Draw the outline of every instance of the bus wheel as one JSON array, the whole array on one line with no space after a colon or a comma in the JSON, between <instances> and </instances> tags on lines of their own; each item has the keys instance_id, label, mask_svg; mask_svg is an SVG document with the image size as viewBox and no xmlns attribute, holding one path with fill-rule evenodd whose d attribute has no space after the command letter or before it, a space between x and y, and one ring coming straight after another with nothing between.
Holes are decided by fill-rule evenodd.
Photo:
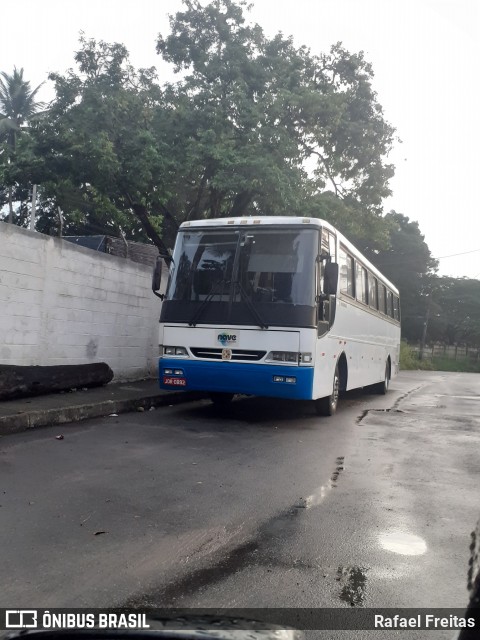
<instances>
[{"instance_id":1,"label":"bus wheel","mask_svg":"<svg viewBox=\"0 0 480 640\"><path fill-rule=\"evenodd\" d=\"M331 395L326 397L315 400L315 406L316 410L319 415L327 416L331 416L335 414L338 405L339 391L339 379L338 366L336 366L334 375L332 391Z\"/></svg>"},{"instance_id":2,"label":"bus wheel","mask_svg":"<svg viewBox=\"0 0 480 640\"><path fill-rule=\"evenodd\" d=\"M374 385L373 384L373 388L374 392L381 395L385 395L388 391L390 379L390 369L388 361L385 367L385 373L383 381Z\"/></svg>"},{"instance_id":3,"label":"bus wheel","mask_svg":"<svg viewBox=\"0 0 480 640\"><path fill-rule=\"evenodd\" d=\"M235 394L231 393L214 392L210 394L210 398L213 404L217 406L227 406L232 400Z\"/></svg>"}]
</instances>

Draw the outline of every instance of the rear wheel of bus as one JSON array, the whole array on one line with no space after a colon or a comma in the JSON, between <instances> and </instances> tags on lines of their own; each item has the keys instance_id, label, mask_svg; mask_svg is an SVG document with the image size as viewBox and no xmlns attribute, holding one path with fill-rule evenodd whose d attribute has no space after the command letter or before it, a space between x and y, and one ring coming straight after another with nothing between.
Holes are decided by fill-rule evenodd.
<instances>
[{"instance_id":1,"label":"rear wheel of bus","mask_svg":"<svg viewBox=\"0 0 480 640\"><path fill-rule=\"evenodd\" d=\"M319 415L328 416L334 415L337 409L339 396L339 392L340 382L339 377L338 364L335 369L332 387L332 392L329 396L315 400L315 406L316 410Z\"/></svg>"},{"instance_id":2,"label":"rear wheel of bus","mask_svg":"<svg viewBox=\"0 0 480 640\"><path fill-rule=\"evenodd\" d=\"M391 376L390 371L390 361L386 361L385 372L383 381L374 385L373 386L373 391L380 395L385 395L389 389L390 377Z\"/></svg>"}]
</instances>

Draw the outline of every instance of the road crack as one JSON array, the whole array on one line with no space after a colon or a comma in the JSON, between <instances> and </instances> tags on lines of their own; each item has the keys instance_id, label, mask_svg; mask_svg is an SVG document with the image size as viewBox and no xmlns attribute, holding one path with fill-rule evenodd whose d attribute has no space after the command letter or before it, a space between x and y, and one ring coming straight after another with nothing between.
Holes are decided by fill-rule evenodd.
<instances>
[{"instance_id":1,"label":"road crack","mask_svg":"<svg viewBox=\"0 0 480 640\"><path fill-rule=\"evenodd\" d=\"M384 408L380 409L374 408L364 410L356 420L356 425L361 424L365 417L367 417L369 413L407 413L407 411L398 408L401 402L408 398L410 395L426 386L426 383L412 389L400 396L390 408Z\"/></svg>"}]
</instances>

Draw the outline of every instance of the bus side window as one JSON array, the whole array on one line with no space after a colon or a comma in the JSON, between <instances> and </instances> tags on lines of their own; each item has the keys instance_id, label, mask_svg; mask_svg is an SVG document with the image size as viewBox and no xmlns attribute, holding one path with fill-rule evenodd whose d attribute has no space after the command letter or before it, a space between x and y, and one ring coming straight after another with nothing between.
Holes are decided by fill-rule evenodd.
<instances>
[{"instance_id":1,"label":"bus side window","mask_svg":"<svg viewBox=\"0 0 480 640\"><path fill-rule=\"evenodd\" d=\"M378 307L380 312L384 314L386 313L386 289L384 285L380 283L378 283Z\"/></svg>"},{"instance_id":2,"label":"bus side window","mask_svg":"<svg viewBox=\"0 0 480 640\"><path fill-rule=\"evenodd\" d=\"M357 263L356 266L356 297L361 303L367 304L367 272L365 268L361 265Z\"/></svg>"},{"instance_id":3,"label":"bus side window","mask_svg":"<svg viewBox=\"0 0 480 640\"><path fill-rule=\"evenodd\" d=\"M391 291L387 291L387 315L393 318L393 295Z\"/></svg>"},{"instance_id":4,"label":"bus side window","mask_svg":"<svg viewBox=\"0 0 480 640\"><path fill-rule=\"evenodd\" d=\"M378 281L369 271L368 275L369 295L368 297L369 301L369 306L374 309L378 309Z\"/></svg>"},{"instance_id":5,"label":"bus side window","mask_svg":"<svg viewBox=\"0 0 480 640\"><path fill-rule=\"evenodd\" d=\"M323 228L322 232L321 247L322 252L324 251L328 253L329 253L329 234L327 230Z\"/></svg>"},{"instance_id":6,"label":"bus side window","mask_svg":"<svg viewBox=\"0 0 480 640\"><path fill-rule=\"evenodd\" d=\"M336 240L335 236L331 233L328 234L329 253L331 257L332 262L336 262Z\"/></svg>"},{"instance_id":7,"label":"bus side window","mask_svg":"<svg viewBox=\"0 0 480 640\"><path fill-rule=\"evenodd\" d=\"M339 257L340 288L340 291L354 298L354 279L353 258L342 248L340 248Z\"/></svg>"},{"instance_id":8,"label":"bus side window","mask_svg":"<svg viewBox=\"0 0 480 640\"><path fill-rule=\"evenodd\" d=\"M393 307L394 319L398 321L400 320L400 312L399 299L397 296L393 296Z\"/></svg>"}]
</instances>

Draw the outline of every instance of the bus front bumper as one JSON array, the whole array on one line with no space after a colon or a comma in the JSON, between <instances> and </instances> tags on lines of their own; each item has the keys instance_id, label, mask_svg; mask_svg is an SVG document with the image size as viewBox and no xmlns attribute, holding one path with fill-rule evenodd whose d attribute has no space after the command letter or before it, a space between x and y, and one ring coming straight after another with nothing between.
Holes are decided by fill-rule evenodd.
<instances>
[{"instance_id":1,"label":"bus front bumper","mask_svg":"<svg viewBox=\"0 0 480 640\"><path fill-rule=\"evenodd\" d=\"M217 392L306 400L312 399L314 367L287 366L232 362L163 358L159 358L159 381L161 389L174 390Z\"/></svg>"}]
</instances>

